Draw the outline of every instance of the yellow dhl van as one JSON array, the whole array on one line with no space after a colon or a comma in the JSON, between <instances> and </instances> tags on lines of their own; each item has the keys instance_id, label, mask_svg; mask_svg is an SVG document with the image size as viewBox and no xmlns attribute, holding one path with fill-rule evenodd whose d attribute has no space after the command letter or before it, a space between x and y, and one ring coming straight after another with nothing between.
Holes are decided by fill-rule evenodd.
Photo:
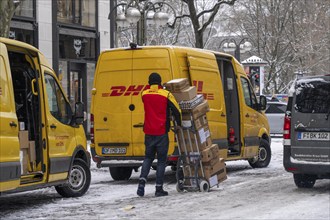
<instances>
[{"instance_id":1,"label":"yellow dhl van","mask_svg":"<svg viewBox=\"0 0 330 220\"><path fill-rule=\"evenodd\" d=\"M113 49L102 52L99 57L95 73L94 84L92 91L91 116L91 154L98 167L105 167L109 166L111 175L114 180L122 180L130 178L133 168L136 172L143 160L145 151L143 127L144 117L144 111L141 94L148 84L148 77L150 73L157 72L161 74L163 83L178 78L189 78L191 85L196 86L198 94L203 94L210 107L210 111L207 115L212 141L220 147L220 157L230 160L247 159L252 167L267 167L271 159L269 127L267 119L262 111L266 104L266 98L261 95L259 103L248 78L241 65L233 56L222 53L192 48L164 46L154 46L138 47L134 46L130 48ZM174 136L173 132L170 141L168 164L174 166L178 153L175 147Z\"/></svg>"},{"instance_id":2,"label":"yellow dhl van","mask_svg":"<svg viewBox=\"0 0 330 220\"><path fill-rule=\"evenodd\" d=\"M86 138L82 125L84 112L82 103L75 103L75 112L73 112L69 103L63 92L56 76L45 58L39 50L25 43L0 37L0 167L0 194L31 190L54 185L59 194L65 197L75 197L83 195L88 190L91 178L90 169L90 155L86 149Z\"/></svg>"}]
</instances>

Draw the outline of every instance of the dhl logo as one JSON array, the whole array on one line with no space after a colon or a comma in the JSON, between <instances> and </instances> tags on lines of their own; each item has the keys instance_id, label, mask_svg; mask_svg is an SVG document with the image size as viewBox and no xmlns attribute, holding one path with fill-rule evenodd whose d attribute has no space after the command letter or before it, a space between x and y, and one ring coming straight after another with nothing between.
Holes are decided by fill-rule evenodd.
<instances>
[{"instance_id":1,"label":"dhl logo","mask_svg":"<svg viewBox=\"0 0 330 220\"><path fill-rule=\"evenodd\" d=\"M137 96L141 94L141 92L145 90L150 88L150 85L131 85L127 87L125 86L111 86L110 91L111 92L103 93L102 92L102 97L106 97L125 96ZM201 94L205 97L203 98L209 100L214 100L214 93L204 93L203 90L203 86L204 82L202 81L198 81L194 80L193 83L194 86L196 86L197 92L197 94Z\"/></svg>"}]
</instances>

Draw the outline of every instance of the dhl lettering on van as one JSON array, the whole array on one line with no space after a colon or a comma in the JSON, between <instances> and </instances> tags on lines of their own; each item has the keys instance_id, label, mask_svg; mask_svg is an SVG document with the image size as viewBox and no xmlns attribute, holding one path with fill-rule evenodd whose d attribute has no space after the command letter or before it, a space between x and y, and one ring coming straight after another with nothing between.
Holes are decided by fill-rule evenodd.
<instances>
[{"instance_id":1,"label":"dhl lettering on van","mask_svg":"<svg viewBox=\"0 0 330 220\"><path fill-rule=\"evenodd\" d=\"M102 97L117 96L131 96L129 95L135 96L139 95L141 92L145 90L150 88L150 85L131 85L127 87L125 86L112 86L109 93L102 93Z\"/></svg>"},{"instance_id":2,"label":"dhl lettering on van","mask_svg":"<svg viewBox=\"0 0 330 220\"><path fill-rule=\"evenodd\" d=\"M56 136L55 139L58 140L62 140L69 139L69 136Z\"/></svg>"},{"instance_id":3,"label":"dhl lettering on van","mask_svg":"<svg viewBox=\"0 0 330 220\"><path fill-rule=\"evenodd\" d=\"M214 93L203 93L203 87L204 81L198 81L194 80L193 83L193 84L197 89L197 94L202 94L204 97L204 99L209 100L214 100Z\"/></svg>"}]
</instances>

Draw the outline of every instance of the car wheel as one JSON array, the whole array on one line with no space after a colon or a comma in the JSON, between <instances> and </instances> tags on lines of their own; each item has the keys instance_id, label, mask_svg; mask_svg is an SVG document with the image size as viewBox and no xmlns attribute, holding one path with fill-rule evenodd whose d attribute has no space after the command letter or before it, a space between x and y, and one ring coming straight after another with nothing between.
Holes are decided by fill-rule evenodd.
<instances>
[{"instance_id":1,"label":"car wheel","mask_svg":"<svg viewBox=\"0 0 330 220\"><path fill-rule=\"evenodd\" d=\"M256 168L263 168L268 166L271 160L271 151L269 143L266 140L262 139L261 138L258 152L258 153L257 157L248 160L248 161L251 167Z\"/></svg>"},{"instance_id":2,"label":"car wheel","mask_svg":"<svg viewBox=\"0 0 330 220\"><path fill-rule=\"evenodd\" d=\"M110 174L113 179L116 180L127 180L131 177L132 171L133 168L129 167L109 167Z\"/></svg>"},{"instance_id":3,"label":"car wheel","mask_svg":"<svg viewBox=\"0 0 330 220\"><path fill-rule=\"evenodd\" d=\"M62 196L65 197L77 197L81 196L85 194L89 188L91 180L91 175L90 170L86 162L80 159L75 159L71 168L69 175L67 184L55 187L56 191Z\"/></svg>"},{"instance_id":4,"label":"car wheel","mask_svg":"<svg viewBox=\"0 0 330 220\"><path fill-rule=\"evenodd\" d=\"M294 181L297 187L300 188L312 188L314 185L316 181L316 177L312 175L302 174L293 174Z\"/></svg>"}]
</instances>

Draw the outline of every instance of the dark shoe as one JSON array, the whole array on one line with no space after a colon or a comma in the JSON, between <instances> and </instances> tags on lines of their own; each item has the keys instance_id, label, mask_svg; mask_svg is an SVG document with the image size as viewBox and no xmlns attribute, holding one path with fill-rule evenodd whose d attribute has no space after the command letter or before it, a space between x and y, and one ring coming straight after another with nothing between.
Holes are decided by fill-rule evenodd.
<instances>
[{"instance_id":1,"label":"dark shoe","mask_svg":"<svg viewBox=\"0 0 330 220\"><path fill-rule=\"evenodd\" d=\"M137 195L141 197L145 196L144 195L145 181L141 179L140 178L137 191Z\"/></svg>"},{"instance_id":2,"label":"dark shoe","mask_svg":"<svg viewBox=\"0 0 330 220\"><path fill-rule=\"evenodd\" d=\"M163 187L161 186L156 186L156 190L155 195L157 197L164 196L168 196L168 192L163 190Z\"/></svg>"}]
</instances>

